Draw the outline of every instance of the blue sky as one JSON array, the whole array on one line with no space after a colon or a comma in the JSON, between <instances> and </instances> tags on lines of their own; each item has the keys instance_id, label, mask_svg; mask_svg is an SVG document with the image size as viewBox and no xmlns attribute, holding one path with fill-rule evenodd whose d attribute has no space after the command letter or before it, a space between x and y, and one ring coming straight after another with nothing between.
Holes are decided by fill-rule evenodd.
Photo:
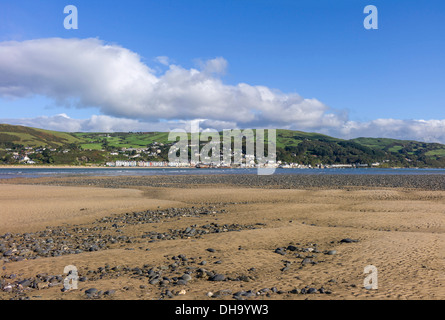
<instances>
[{"instance_id":1,"label":"blue sky","mask_svg":"<svg viewBox=\"0 0 445 320\"><path fill-rule=\"evenodd\" d=\"M215 1L188 0L176 1L86 1L24 0L8 1L0 0L0 43L7 44L11 41L25 42L30 40L55 38L83 40L93 38L102 41L102 45L115 45L138 55L140 63L150 68L153 74L160 80L175 65L186 71L197 69L203 73L205 62L218 58L222 71L205 79L232 88L244 83L254 88L260 86L280 92L281 102L275 112L285 114L296 110L309 118L304 121L276 119L270 121L274 106L250 107L249 112L264 115L245 122L225 116L221 110L202 114L202 118L211 120L207 125L265 126L269 125L346 136L378 134L392 137L442 141L445 137L445 58L445 1L365 1L357 0L267 1L261 0ZM60 101L60 92L49 94L46 89L30 87L28 83L18 95L0 91L0 119L9 122L41 125L43 118L64 114L67 118L86 121L94 115L127 120L148 126L158 121L191 120L200 114L190 110L171 118L159 112L118 112L118 106L108 106L101 100L83 97L83 92L70 93ZM16 69L1 69L0 86L23 86L16 78L29 79L31 72ZM79 30L65 30L63 8L70 3L78 8ZM364 7L371 4L378 8L378 30L367 30L363 27ZM201 97L181 97L179 101L189 108ZM225 108L231 113L238 109L231 102L214 108ZM66 100L88 100L68 108ZM430 122L419 124L417 120L436 121L433 130ZM282 99L295 101L291 109ZM169 57L166 65L159 62L161 57ZM54 85L45 77L45 88ZM172 99L155 96L163 103ZM93 130L94 126L80 126L85 130ZM111 125L109 130L115 130L123 126ZM43 76L32 73L37 82ZM295 94L304 100L289 99ZM177 104L163 108L181 108ZM72 57L68 56L64 61L70 63ZM61 129L56 126L51 127L48 120L49 129ZM156 109L151 103L145 107ZM376 119L387 119L378 124ZM127 122L130 126L139 124Z\"/></svg>"}]
</instances>

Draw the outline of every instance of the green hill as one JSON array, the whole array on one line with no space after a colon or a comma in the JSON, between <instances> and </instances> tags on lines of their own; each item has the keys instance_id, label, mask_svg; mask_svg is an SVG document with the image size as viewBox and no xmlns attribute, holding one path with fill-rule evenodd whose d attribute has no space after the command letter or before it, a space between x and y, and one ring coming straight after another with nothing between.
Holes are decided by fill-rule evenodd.
<instances>
[{"instance_id":1,"label":"green hill","mask_svg":"<svg viewBox=\"0 0 445 320\"><path fill-rule=\"evenodd\" d=\"M28 147L46 146L51 147L58 147L74 143L82 143L82 140L69 133L66 133L21 126L17 126L5 124L0 124L0 145L10 144L21 145Z\"/></svg>"},{"instance_id":2,"label":"green hill","mask_svg":"<svg viewBox=\"0 0 445 320\"><path fill-rule=\"evenodd\" d=\"M100 150L107 146L110 148L144 148L155 142L166 144L169 144L168 137L169 133L165 132L131 133L72 133L73 136L81 141L80 144L83 149Z\"/></svg>"},{"instance_id":3,"label":"green hill","mask_svg":"<svg viewBox=\"0 0 445 320\"><path fill-rule=\"evenodd\" d=\"M27 127L0 124L0 163L14 163L14 159L10 156L11 150L24 153L25 147L47 147L53 151L49 154L47 150L45 156L33 155L37 163L71 164L102 163L110 161L127 159L135 153L135 149L144 149L154 151L152 155L148 155L149 151L140 155L142 160L167 160L168 150L173 142L168 141L169 133L165 132L70 133L59 132ZM380 138L360 138L349 140L340 139L321 134L277 129L277 160L289 163L298 163L307 165L330 164L365 164L380 163L380 166L396 167L445 167L445 145L434 143L427 143L415 141Z\"/></svg>"}]
</instances>

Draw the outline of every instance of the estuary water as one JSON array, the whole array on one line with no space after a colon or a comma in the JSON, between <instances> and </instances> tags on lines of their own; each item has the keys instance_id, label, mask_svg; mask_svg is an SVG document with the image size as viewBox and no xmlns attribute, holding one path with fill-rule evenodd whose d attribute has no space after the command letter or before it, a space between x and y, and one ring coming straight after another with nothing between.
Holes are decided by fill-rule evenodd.
<instances>
[{"instance_id":1,"label":"estuary water","mask_svg":"<svg viewBox=\"0 0 445 320\"><path fill-rule=\"evenodd\" d=\"M52 177L81 176L135 176L158 175L204 175L227 174L258 174L258 170L251 168L224 169L190 168L84 168L81 167L77 168L0 168L0 179L25 178ZM340 168L318 169L277 168L273 175L292 175L296 174L315 175L433 175L445 175L445 169L430 169L400 168L392 169L370 168Z\"/></svg>"}]
</instances>

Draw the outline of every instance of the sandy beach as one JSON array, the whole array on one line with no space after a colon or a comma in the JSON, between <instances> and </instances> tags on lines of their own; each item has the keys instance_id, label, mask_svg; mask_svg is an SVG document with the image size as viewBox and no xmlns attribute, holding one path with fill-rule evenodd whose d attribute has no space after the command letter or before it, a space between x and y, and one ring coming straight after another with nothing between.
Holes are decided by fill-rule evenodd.
<instances>
[{"instance_id":1,"label":"sandy beach","mask_svg":"<svg viewBox=\"0 0 445 320\"><path fill-rule=\"evenodd\" d=\"M288 187L282 188L251 185L233 184L200 177L178 177L163 177L127 177L14 179L0 183L0 285L0 299L65 300L99 299L108 300L156 300L160 299L203 300L355 300L439 300L445 298L444 279L444 218L445 191L432 188L345 185L333 188ZM63 291L64 268L69 265L76 266L79 275L78 289ZM365 269L370 264L378 269L378 289L364 289ZM187 179L201 179L202 183L187 184Z\"/></svg>"}]
</instances>

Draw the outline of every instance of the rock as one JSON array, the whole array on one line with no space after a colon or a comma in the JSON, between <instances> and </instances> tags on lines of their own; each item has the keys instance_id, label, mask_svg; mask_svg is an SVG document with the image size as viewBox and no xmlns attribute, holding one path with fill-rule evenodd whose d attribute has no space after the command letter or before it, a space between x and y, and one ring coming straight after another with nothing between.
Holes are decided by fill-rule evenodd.
<instances>
[{"instance_id":1,"label":"rock","mask_svg":"<svg viewBox=\"0 0 445 320\"><path fill-rule=\"evenodd\" d=\"M180 278L183 280L188 282L188 281L192 280L192 278L189 274L185 274Z\"/></svg>"},{"instance_id":2,"label":"rock","mask_svg":"<svg viewBox=\"0 0 445 320\"><path fill-rule=\"evenodd\" d=\"M86 295L90 297L98 295L99 291L98 289L94 288L89 288L91 289L87 289L85 292Z\"/></svg>"},{"instance_id":3,"label":"rock","mask_svg":"<svg viewBox=\"0 0 445 320\"><path fill-rule=\"evenodd\" d=\"M211 271L205 270L204 269L204 273L210 278L216 275Z\"/></svg>"},{"instance_id":4,"label":"rock","mask_svg":"<svg viewBox=\"0 0 445 320\"><path fill-rule=\"evenodd\" d=\"M216 251L216 250L212 248L208 248L207 250L206 248L206 251L211 252L212 252L212 253Z\"/></svg>"},{"instance_id":5,"label":"rock","mask_svg":"<svg viewBox=\"0 0 445 320\"><path fill-rule=\"evenodd\" d=\"M276 250L275 248L275 253L277 253L281 255L286 255L286 252L284 250L286 249L282 248L277 248Z\"/></svg>"},{"instance_id":6,"label":"rock","mask_svg":"<svg viewBox=\"0 0 445 320\"><path fill-rule=\"evenodd\" d=\"M171 281L166 280L162 280L159 282L160 286L167 286L170 282Z\"/></svg>"},{"instance_id":7,"label":"rock","mask_svg":"<svg viewBox=\"0 0 445 320\"><path fill-rule=\"evenodd\" d=\"M225 281L226 279L227 278L223 275L221 274L217 274L209 278L210 281Z\"/></svg>"},{"instance_id":8,"label":"rock","mask_svg":"<svg viewBox=\"0 0 445 320\"><path fill-rule=\"evenodd\" d=\"M12 292L13 288L11 285L6 285L8 286L3 287L3 291L7 292L9 292L7 293Z\"/></svg>"},{"instance_id":9,"label":"rock","mask_svg":"<svg viewBox=\"0 0 445 320\"><path fill-rule=\"evenodd\" d=\"M314 288L310 288L307 290L307 294L313 294L318 292L318 290Z\"/></svg>"},{"instance_id":10,"label":"rock","mask_svg":"<svg viewBox=\"0 0 445 320\"><path fill-rule=\"evenodd\" d=\"M183 280L184 279L179 279L176 283L176 285L187 285L187 281Z\"/></svg>"},{"instance_id":11,"label":"rock","mask_svg":"<svg viewBox=\"0 0 445 320\"><path fill-rule=\"evenodd\" d=\"M245 275L241 275L239 278L240 281L246 282L250 282L250 280L251 280L249 276Z\"/></svg>"},{"instance_id":12,"label":"rock","mask_svg":"<svg viewBox=\"0 0 445 320\"><path fill-rule=\"evenodd\" d=\"M342 243L351 243L358 242L358 240L354 240L349 238L346 238L339 241Z\"/></svg>"},{"instance_id":13,"label":"rock","mask_svg":"<svg viewBox=\"0 0 445 320\"><path fill-rule=\"evenodd\" d=\"M14 253L12 250L9 250L7 251L2 254L6 257L12 256Z\"/></svg>"},{"instance_id":14,"label":"rock","mask_svg":"<svg viewBox=\"0 0 445 320\"><path fill-rule=\"evenodd\" d=\"M111 296L115 294L115 290L111 290L113 289L109 290L108 290L104 292L104 295L109 296Z\"/></svg>"},{"instance_id":15,"label":"rock","mask_svg":"<svg viewBox=\"0 0 445 320\"><path fill-rule=\"evenodd\" d=\"M334 255L338 252L335 250L330 250L325 254L330 255Z\"/></svg>"},{"instance_id":16,"label":"rock","mask_svg":"<svg viewBox=\"0 0 445 320\"><path fill-rule=\"evenodd\" d=\"M29 287L32 283L32 281L27 279L25 280L23 280L17 283L20 285L24 288L25 288Z\"/></svg>"},{"instance_id":17,"label":"rock","mask_svg":"<svg viewBox=\"0 0 445 320\"><path fill-rule=\"evenodd\" d=\"M93 246L90 246L88 250L91 252L94 251L98 251L99 249L100 248L96 245L91 245Z\"/></svg>"}]
</instances>

